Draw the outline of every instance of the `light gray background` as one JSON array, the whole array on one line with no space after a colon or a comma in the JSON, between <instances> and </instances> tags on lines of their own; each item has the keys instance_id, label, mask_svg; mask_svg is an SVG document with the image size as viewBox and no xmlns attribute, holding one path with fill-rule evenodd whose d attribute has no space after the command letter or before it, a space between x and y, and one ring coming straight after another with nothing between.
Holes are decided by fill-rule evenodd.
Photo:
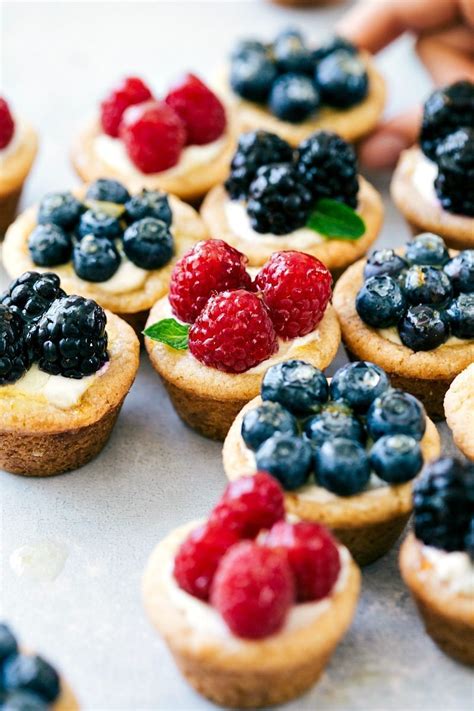
<instances>
[{"instance_id":1,"label":"light gray background","mask_svg":"<svg viewBox=\"0 0 474 711\"><path fill-rule=\"evenodd\" d=\"M157 541L173 527L197 516L205 515L225 486L219 444L209 442L184 427L176 416L144 355L139 376L128 398L109 445L94 463L68 475L41 481L1 474L1 559L3 615L11 621L25 644L42 652L60 665L85 709L204 709L212 707L186 686L167 651L144 617L140 599L140 576L148 555ZM314 41L330 29L343 8L299 12L281 9L258 0L243 2L171 2L135 3L4 3L0 41L2 91L17 109L35 123L41 135L41 152L25 191L24 206L36 201L48 190L69 188L76 181L68 161L69 144L82 117L95 108L100 97L121 75L138 73L158 92L182 70L190 69L209 77L237 35L269 35L290 22L302 26ZM394 552L364 571L363 597L352 629L338 649L321 682L310 693L287 707L291 709L377 710L468 709L474 698L471 672L442 655L425 634L398 573ZM380 66L389 81L389 114L424 98L430 82L412 54L410 39L405 39L380 57ZM63 570L53 582L35 582L15 575L8 560L17 547L49 540L66 547L68 556ZM407 229L387 197L388 175L369 176L383 192L388 212L379 244L399 244L408 236ZM453 448L444 430L445 451Z\"/></svg>"}]
</instances>

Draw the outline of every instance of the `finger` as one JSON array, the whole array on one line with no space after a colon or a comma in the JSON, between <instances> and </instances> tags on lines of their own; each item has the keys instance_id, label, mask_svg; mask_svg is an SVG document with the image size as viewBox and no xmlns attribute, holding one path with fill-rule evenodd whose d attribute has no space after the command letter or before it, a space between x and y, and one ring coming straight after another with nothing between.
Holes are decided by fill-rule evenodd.
<instances>
[{"instance_id":1,"label":"finger","mask_svg":"<svg viewBox=\"0 0 474 711\"><path fill-rule=\"evenodd\" d=\"M374 133L362 142L359 147L359 159L366 167L374 169L384 169L393 167L396 163L401 152L415 143L418 137L422 111L421 107L416 107L403 114L396 117L379 126Z\"/></svg>"},{"instance_id":2,"label":"finger","mask_svg":"<svg viewBox=\"0 0 474 711\"><path fill-rule=\"evenodd\" d=\"M462 13L468 24L474 27L474 4L473 0L459 0L460 4L460 8Z\"/></svg>"},{"instance_id":3,"label":"finger","mask_svg":"<svg viewBox=\"0 0 474 711\"><path fill-rule=\"evenodd\" d=\"M443 31L436 32L435 36L439 41L455 50L457 50L465 54L474 56L474 29L464 26L456 26Z\"/></svg>"},{"instance_id":4,"label":"finger","mask_svg":"<svg viewBox=\"0 0 474 711\"><path fill-rule=\"evenodd\" d=\"M439 85L446 85L462 79L468 79L474 82L474 61L470 56L449 46L441 41L435 36L426 36L419 39L416 44L416 50L420 58L432 76L435 83Z\"/></svg>"}]
</instances>

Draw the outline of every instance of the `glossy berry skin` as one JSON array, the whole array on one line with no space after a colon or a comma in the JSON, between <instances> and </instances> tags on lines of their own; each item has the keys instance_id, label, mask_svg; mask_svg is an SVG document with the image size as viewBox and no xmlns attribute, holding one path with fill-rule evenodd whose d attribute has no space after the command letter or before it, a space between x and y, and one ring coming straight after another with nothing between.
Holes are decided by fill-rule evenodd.
<instances>
[{"instance_id":1,"label":"glossy berry skin","mask_svg":"<svg viewBox=\"0 0 474 711\"><path fill-rule=\"evenodd\" d=\"M142 103L151 99L152 95L148 87L138 77L129 77L123 79L110 93L101 103L101 123L104 133L115 138L119 136L119 129L122 118L125 111L129 106Z\"/></svg>"},{"instance_id":2,"label":"glossy berry skin","mask_svg":"<svg viewBox=\"0 0 474 711\"><path fill-rule=\"evenodd\" d=\"M302 603L320 600L328 596L331 592L338 578L341 567L340 557L336 542L328 530L319 524L310 522L300 522L292 524L285 521L280 521L273 526L263 539L262 544L267 547L286 553L291 570L295 579L297 601Z\"/></svg>"},{"instance_id":3,"label":"glossy berry skin","mask_svg":"<svg viewBox=\"0 0 474 711\"><path fill-rule=\"evenodd\" d=\"M435 349L444 343L450 336L449 321L439 310L425 304L416 306L410 306L398 324L398 332L401 340L404 345L414 351L426 351Z\"/></svg>"},{"instance_id":4,"label":"glossy berry skin","mask_svg":"<svg viewBox=\"0 0 474 711\"><path fill-rule=\"evenodd\" d=\"M344 38L337 35L335 35L326 39L317 49L313 51L313 61L318 62L337 51L344 50L350 54L355 55L358 53L357 47Z\"/></svg>"},{"instance_id":5,"label":"glossy berry skin","mask_svg":"<svg viewBox=\"0 0 474 711\"><path fill-rule=\"evenodd\" d=\"M45 272L41 273L35 272L25 272L10 284L9 289L2 294L0 302L18 315L27 326L37 321L56 299L65 296L65 292L60 287L60 279L56 274Z\"/></svg>"},{"instance_id":6,"label":"glossy berry skin","mask_svg":"<svg viewBox=\"0 0 474 711\"><path fill-rule=\"evenodd\" d=\"M447 136L439 143L436 151L438 168L438 174L435 180L434 185L437 195L443 209L449 212L459 214L470 217L474 217L474 128L461 128Z\"/></svg>"},{"instance_id":7,"label":"glossy berry skin","mask_svg":"<svg viewBox=\"0 0 474 711\"><path fill-rule=\"evenodd\" d=\"M403 292L409 301L415 305L419 304L440 305L447 301L452 295L452 289L450 281L446 274L441 270L431 266L415 265L408 269L402 276L402 286Z\"/></svg>"},{"instance_id":8,"label":"glossy berry skin","mask_svg":"<svg viewBox=\"0 0 474 711\"><path fill-rule=\"evenodd\" d=\"M312 75L314 68L314 63L311 51L306 46L300 33L296 30L289 29L279 33L273 44L273 55L279 72L283 74L290 72Z\"/></svg>"},{"instance_id":9,"label":"glossy berry skin","mask_svg":"<svg viewBox=\"0 0 474 711\"><path fill-rule=\"evenodd\" d=\"M245 541L236 545L225 555L220 564L213 583L211 595L211 603L221 615L233 634L241 638L259 640L276 633L281 629L295 598L294 580L285 554L258 545L252 541Z\"/></svg>"},{"instance_id":10,"label":"glossy berry skin","mask_svg":"<svg viewBox=\"0 0 474 711\"><path fill-rule=\"evenodd\" d=\"M357 295L355 304L358 315L363 321L374 328L384 328L396 325L406 309L406 299L397 283L392 277L385 275L381 275L368 278L360 289Z\"/></svg>"},{"instance_id":11,"label":"glossy berry skin","mask_svg":"<svg viewBox=\"0 0 474 711\"><path fill-rule=\"evenodd\" d=\"M62 193L49 193L44 196L40 203L37 218L38 224L54 224L63 229L68 230L74 228L85 208L69 191Z\"/></svg>"},{"instance_id":12,"label":"glossy berry skin","mask_svg":"<svg viewBox=\"0 0 474 711\"><path fill-rule=\"evenodd\" d=\"M16 382L25 372L29 366L29 356L25 341L23 329L23 323L18 315L4 305L0 305L0 385L4 385Z\"/></svg>"},{"instance_id":13,"label":"glossy berry skin","mask_svg":"<svg viewBox=\"0 0 474 711\"><path fill-rule=\"evenodd\" d=\"M368 361L358 361L348 364L337 371L330 382L330 395L333 400L345 400L354 411L360 414L365 414L374 399L381 395L389 386L389 378L382 368Z\"/></svg>"},{"instance_id":14,"label":"glossy berry skin","mask_svg":"<svg viewBox=\"0 0 474 711\"><path fill-rule=\"evenodd\" d=\"M241 289L225 291L211 297L189 330L189 350L196 359L205 365L230 373L242 373L270 357L278 348L277 337L266 307L256 295Z\"/></svg>"},{"instance_id":15,"label":"glossy berry skin","mask_svg":"<svg viewBox=\"0 0 474 711\"><path fill-rule=\"evenodd\" d=\"M327 401L328 395L328 385L327 380L322 371L304 361L293 359L270 367L266 372L261 387L261 394L262 400L280 403L284 408L298 417L304 417L319 412L321 405Z\"/></svg>"},{"instance_id":16,"label":"glossy berry skin","mask_svg":"<svg viewBox=\"0 0 474 711\"><path fill-rule=\"evenodd\" d=\"M451 330L453 336L463 339L474 339L474 293L469 294L461 294L456 298L452 300L445 312L448 318Z\"/></svg>"},{"instance_id":17,"label":"glossy berry skin","mask_svg":"<svg viewBox=\"0 0 474 711\"><path fill-rule=\"evenodd\" d=\"M468 249L461 252L447 262L444 266L444 271L450 279L452 287L455 293L463 292L464 293L474 293L474 249Z\"/></svg>"},{"instance_id":18,"label":"glossy berry skin","mask_svg":"<svg viewBox=\"0 0 474 711\"><path fill-rule=\"evenodd\" d=\"M174 86L165 98L165 102L173 108L184 124L186 131L186 144L203 145L217 140L225 131L227 121L224 106L218 98L199 78L192 74L187 74L180 83Z\"/></svg>"},{"instance_id":19,"label":"glossy berry skin","mask_svg":"<svg viewBox=\"0 0 474 711\"><path fill-rule=\"evenodd\" d=\"M172 258L174 251L174 240L167 224L155 218L149 217L135 222L126 229L123 236L123 246L125 254L134 264L143 269L149 270L158 269L166 265Z\"/></svg>"},{"instance_id":20,"label":"glossy berry skin","mask_svg":"<svg viewBox=\"0 0 474 711\"><path fill-rule=\"evenodd\" d=\"M69 261L72 249L72 241L71 236L58 226L53 224L41 224L36 226L29 236L28 241L28 249L33 262L38 266L49 267L60 265Z\"/></svg>"},{"instance_id":21,"label":"glossy berry skin","mask_svg":"<svg viewBox=\"0 0 474 711\"><path fill-rule=\"evenodd\" d=\"M258 290L262 292L270 313L277 334L285 340L306 335L315 329L322 319L331 296L332 276L323 263L313 256L299 252L287 251L283 252L275 252L259 272L255 281Z\"/></svg>"},{"instance_id":22,"label":"glossy berry skin","mask_svg":"<svg viewBox=\"0 0 474 711\"><path fill-rule=\"evenodd\" d=\"M10 628L6 624L2 623L0 625L0 664L3 664L3 662L8 656L15 655L18 651L18 645L15 637Z\"/></svg>"},{"instance_id":23,"label":"glossy berry skin","mask_svg":"<svg viewBox=\"0 0 474 711\"><path fill-rule=\"evenodd\" d=\"M425 102L420 137L420 145L423 152L434 162L437 158L437 148L440 141L460 127L474 125L474 90L473 83L467 80L462 80L448 86L435 90Z\"/></svg>"},{"instance_id":24,"label":"glossy berry skin","mask_svg":"<svg viewBox=\"0 0 474 711\"><path fill-rule=\"evenodd\" d=\"M330 406L320 413L310 418L305 424L305 432L314 447L320 447L326 440L342 437L361 443L365 443L365 432L361 423L355 416L342 412L337 409L333 410Z\"/></svg>"},{"instance_id":25,"label":"glossy berry skin","mask_svg":"<svg viewBox=\"0 0 474 711\"><path fill-rule=\"evenodd\" d=\"M167 194L159 191L143 189L140 193L131 197L125 204L125 218L129 224L147 217L151 217L162 221L169 227L172 223L172 213Z\"/></svg>"},{"instance_id":26,"label":"glossy berry skin","mask_svg":"<svg viewBox=\"0 0 474 711\"><path fill-rule=\"evenodd\" d=\"M229 80L232 90L237 94L247 100L260 103L266 101L271 90L272 86L278 75L276 66L274 62L267 54L256 51L252 51L241 55L232 61Z\"/></svg>"},{"instance_id":27,"label":"glossy berry skin","mask_svg":"<svg viewBox=\"0 0 474 711\"><path fill-rule=\"evenodd\" d=\"M262 443L271 437L276 434L283 434L298 435L298 424L295 417L277 402L267 401L247 412L242 421L241 435L247 447L255 451L259 448Z\"/></svg>"},{"instance_id":28,"label":"glossy berry skin","mask_svg":"<svg viewBox=\"0 0 474 711\"><path fill-rule=\"evenodd\" d=\"M8 105L6 101L3 97L0 97L0 150L6 148L11 141L14 133L15 127L14 121Z\"/></svg>"},{"instance_id":29,"label":"glossy berry skin","mask_svg":"<svg viewBox=\"0 0 474 711\"><path fill-rule=\"evenodd\" d=\"M287 121L293 123L300 123L316 112L320 105L320 95L311 78L303 74L298 74L293 72L289 72L280 76L274 82L269 95L269 107L271 112L278 118L283 121Z\"/></svg>"},{"instance_id":30,"label":"glossy berry skin","mask_svg":"<svg viewBox=\"0 0 474 711\"><path fill-rule=\"evenodd\" d=\"M338 108L348 108L359 103L367 96L369 83L365 66L362 60L352 53L345 50L337 50L317 63L315 71L315 83L319 90L322 103Z\"/></svg>"},{"instance_id":31,"label":"glossy berry skin","mask_svg":"<svg viewBox=\"0 0 474 711\"><path fill-rule=\"evenodd\" d=\"M118 218L99 208L100 209L89 209L81 215L77 231L78 237L81 239L86 236L90 235L111 240L122 237L123 231L120 221Z\"/></svg>"},{"instance_id":32,"label":"glossy berry skin","mask_svg":"<svg viewBox=\"0 0 474 711\"><path fill-rule=\"evenodd\" d=\"M375 400L370 407L367 416L367 430L370 437L374 440L389 434L404 434L412 436L418 441L422 439L426 426L426 418L423 406L415 397L403 391L390 388Z\"/></svg>"},{"instance_id":33,"label":"glossy berry skin","mask_svg":"<svg viewBox=\"0 0 474 711\"><path fill-rule=\"evenodd\" d=\"M464 538L464 548L470 558L471 562L474 561L474 515L472 518L466 534Z\"/></svg>"},{"instance_id":34,"label":"glossy berry skin","mask_svg":"<svg viewBox=\"0 0 474 711\"><path fill-rule=\"evenodd\" d=\"M27 691L20 690L11 693L6 696L2 703L2 711L47 711L51 707L37 695Z\"/></svg>"},{"instance_id":35,"label":"glossy berry skin","mask_svg":"<svg viewBox=\"0 0 474 711\"><path fill-rule=\"evenodd\" d=\"M125 204L130 199L130 195L128 191L120 182L115 180L102 178L95 181L88 187L86 194L86 201L91 200L103 202L108 202L116 204Z\"/></svg>"},{"instance_id":36,"label":"glossy berry skin","mask_svg":"<svg viewBox=\"0 0 474 711\"><path fill-rule=\"evenodd\" d=\"M82 279L89 282L96 283L104 282L110 279L117 271L121 262L120 255L115 246L114 242L106 238L88 235L74 245L73 256L73 265L75 273Z\"/></svg>"},{"instance_id":37,"label":"glossy berry skin","mask_svg":"<svg viewBox=\"0 0 474 711\"><path fill-rule=\"evenodd\" d=\"M386 275L396 279L408 265L405 259L395 253L394 249L380 249L374 251L368 258L364 268L364 278L367 279L374 276L379 276Z\"/></svg>"},{"instance_id":38,"label":"glossy berry skin","mask_svg":"<svg viewBox=\"0 0 474 711\"><path fill-rule=\"evenodd\" d=\"M337 437L326 441L315 450L314 460L316 479L319 484L330 491L340 496L351 496L363 490L369 481L370 475L369 461L364 448L356 441L343 437Z\"/></svg>"},{"instance_id":39,"label":"glossy berry skin","mask_svg":"<svg viewBox=\"0 0 474 711\"><path fill-rule=\"evenodd\" d=\"M268 55L269 48L263 43L261 41L249 39L242 39L244 40L239 40L233 48L230 56L232 60L238 59L244 57L253 52L263 55Z\"/></svg>"},{"instance_id":40,"label":"glossy berry skin","mask_svg":"<svg viewBox=\"0 0 474 711\"><path fill-rule=\"evenodd\" d=\"M171 275L169 294L169 301L175 315L181 320L188 323L193 323L201 312L212 295L224 291L242 288L248 290L251 286L251 278L246 269L248 259L245 255L221 240L214 239L197 242L176 264Z\"/></svg>"},{"instance_id":41,"label":"glossy berry skin","mask_svg":"<svg viewBox=\"0 0 474 711\"><path fill-rule=\"evenodd\" d=\"M306 481L310 473L312 462L312 450L310 444L299 436L276 434L267 440L260 446L255 455L256 463L259 470L267 471L278 480L285 490L290 491L301 487Z\"/></svg>"},{"instance_id":42,"label":"glossy berry skin","mask_svg":"<svg viewBox=\"0 0 474 711\"><path fill-rule=\"evenodd\" d=\"M411 480L419 473L423 465L423 458L419 442L414 438L408 435L397 434L383 436L376 441L370 452L370 464L372 468L379 477L390 484L400 484Z\"/></svg>"},{"instance_id":43,"label":"glossy berry skin","mask_svg":"<svg viewBox=\"0 0 474 711\"><path fill-rule=\"evenodd\" d=\"M449 253L443 239L437 235L432 233L424 233L415 237L412 241L408 242L405 253L405 258L412 264L442 267L449 259Z\"/></svg>"},{"instance_id":44,"label":"glossy berry skin","mask_svg":"<svg viewBox=\"0 0 474 711\"><path fill-rule=\"evenodd\" d=\"M3 669L3 678L4 688L8 691L15 691L20 690L29 691L37 695L42 699L49 703L53 703L58 697L60 693L60 682L59 677L55 669L41 657L37 656L21 654L10 658L5 663Z\"/></svg>"}]
</instances>

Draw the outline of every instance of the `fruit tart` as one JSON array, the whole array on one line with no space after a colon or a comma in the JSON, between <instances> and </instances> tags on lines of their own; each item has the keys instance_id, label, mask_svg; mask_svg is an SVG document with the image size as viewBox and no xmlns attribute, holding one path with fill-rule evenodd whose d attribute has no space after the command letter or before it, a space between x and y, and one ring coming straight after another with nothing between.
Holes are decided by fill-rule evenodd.
<instances>
[{"instance_id":1,"label":"fruit tart","mask_svg":"<svg viewBox=\"0 0 474 711\"><path fill-rule=\"evenodd\" d=\"M451 430L455 442L459 448L469 459L474 460L474 361L454 379L446 394L444 402L444 406L447 423Z\"/></svg>"},{"instance_id":2,"label":"fruit tart","mask_svg":"<svg viewBox=\"0 0 474 711\"><path fill-rule=\"evenodd\" d=\"M347 140L354 141L369 133L377 124L383 111L385 100L385 85L369 54L358 49L342 37L334 36L315 49L309 47L298 29L288 28L279 33L272 44L250 39L241 40L232 51L229 64L217 77L216 86L223 98L235 110L238 131L262 129L274 132L294 146L318 129L334 130Z\"/></svg>"},{"instance_id":3,"label":"fruit tart","mask_svg":"<svg viewBox=\"0 0 474 711\"><path fill-rule=\"evenodd\" d=\"M411 226L415 234L427 230L441 235L449 247L457 249L474 248L474 83L466 80L435 91L425 103L423 117L418 144L402 153L392 179L391 192L394 201Z\"/></svg>"},{"instance_id":4,"label":"fruit tart","mask_svg":"<svg viewBox=\"0 0 474 711\"><path fill-rule=\"evenodd\" d=\"M263 375L271 364L302 356L319 368L325 368L334 358L340 342L339 326L334 310L329 304L331 293L331 276L325 266L312 256L292 251L275 253L257 274L253 282L246 268L247 260L243 254L221 240L209 240L198 243L175 266L171 278L169 296L160 299L151 310L145 333L145 343L153 366L161 377L178 414L189 425L205 436L223 440L233 420L243 405L257 395Z\"/></svg>"},{"instance_id":5,"label":"fruit tart","mask_svg":"<svg viewBox=\"0 0 474 711\"><path fill-rule=\"evenodd\" d=\"M234 149L233 131L229 115L219 98L195 75L188 74L172 87L163 99L156 99L147 85L138 77L127 77L117 84L101 103L99 114L88 122L74 143L72 154L73 165L82 180L90 182L104 176L116 179L124 183L130 191L136 192L143 188L170 192L187 201L197 201L212 187L225 179L230 158Z\"/></svg>"},{"instance_id":6,"label":"fruit tart","mask_svg":"<svg viewBox=\"0 0 474 711\"><path fill-rule=\"evenodd\" d=\"M430 415L436 418L444 418L443 400L447 390L455 377L474 360L474 250L467 250L451 255L441 237L430 233L424 233L408 243L400 252L388 249L377 250L366 260L362 260L351 266L337 283L334 294L334 305L340 321L343 340L351 358L371 360L385 369L394 385L410 392L422 401Z\"/></svg>"},{"instance_id":7,"label":"fruit tart","mask_svg":"<svg viewBox=\"0 0 474 711\"><path fill-rule=\"evenodd\" d=\"M139 352L138 339L129 325L91 300L75 295L67 296L61 288L58 276L51 273L25 272L0 297L0 468L13 473L31 476L45 476L57 474L83 466L100 452L108 440L124 400L134 380L138 366Z\"/></svg>"},{"instance_id":8,"label":"fruit tart","mask_svg":"<svg viewBox=\"0 0 474 711\"><path fill-rule=\"evenodd\" d=\"M164 638L185 678L200 694L225 707L253 708L282 703L300 695L315 683L352 621L359 593L360 573L346 548L338 543L324 527L314 523L290 523L285 520L283 492L277 482L265 472L230 484L207 521L191 523L175 530L156 547L149 560L143 579L144 604L151 621Z\"/></svg>"},{"instance_id":9,"label":"fruit tart","mask_svg":"<svg viewBox=\"0 0 474 711\"><path fill-rule=\"evenodd\" d=\"M0 237L3 236L9 224L13 221L25 181L30 171L36 155L38 141L36 132L28 122L12 113L6 100L0 96Z\"/></svg>"},{"instance_id":10,"label":"fruit tart","mask_svg":"<svg viewBox=\"0 0 474 711\"><path fill-rule=\"evenodd\" d=\"M362 361L343 366L329 382L321 371L303 360L290 360L270 367L264 376L260 395L245 406L231 427L223 447L224 469L229 479L235 480L263 469L275 477L284 488L287 511L302 520L321 523L332 529L360 565L368 564L387 552L402 532L410 515L412 482L428 460L439 455L440 443L436 427L426 416L422 405L410 394L390 387L387 374L375 364Z\"/></svg>"},{"instance_id":11,"label":"fruit tart","mask_svg":"<svg viewBox=\"0 0 474 711\"><path fill-rule=\"evenodd\" d=\"M158 190L143 190L133 195L118 181L100 178L85 188L73 192L47 193L39 204L25 211L10 227L6 236L3 253L4 265L10 276L15 277L27 270L53 270L60 276L63 288L69 293L77 293L97 301L100 305L124 318L139 332L143 329L150 307L167 292L169 279L174 261L195 242L206 237L206 231L198 215L193 208L175 197Z\"/></svg>"},{"instance_id":12,"label":"fruit tart","mask_svg":"<svg viewBox=\"0 0 474 711\"><path fill-rule=\"evenodd\" d=\"M429 466L414 488L414 533L408 536L400 550L400 566L402 577L409 588L423 620L427 632L444 652L455 659L474 667L474 464L464 463L454 458L443 457Z\"/></svg>"},{"instance_id":13,"label":"fruit tart","mask_svg":"<svg viewBox=\"0 0 474 711\"><path fill-rule=\"evenodd\" d=\"M246 253L252 266L260 266L277 250L298 249L317 257L336 275L364 255L379 233L383 218L383 206L379 193L357 171L357 161L354 149L336 134L328 131L320 131L310 135L295 148L275 134L260 130L241 135L236 152L231 163L230 174L224 185L214 187L205 198L201 210L202 216L211 234L218 234L229 243Z\"/></svg>"}]
</instances>

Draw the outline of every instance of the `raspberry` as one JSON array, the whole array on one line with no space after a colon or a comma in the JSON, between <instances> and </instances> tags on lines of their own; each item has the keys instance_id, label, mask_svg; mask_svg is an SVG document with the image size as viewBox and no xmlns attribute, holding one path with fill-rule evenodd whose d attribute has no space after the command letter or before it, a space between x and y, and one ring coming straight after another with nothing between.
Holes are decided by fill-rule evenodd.
<instances>
[{"instance_id":1,"label":"raspberry","mask_svg":"<svg viewBox=\"0 0 474 711\"><path fill-rule=\"evenodd\" d=\"M113 137L118 137L119 133L119 128L124 112L129 106L147 101L153 97L148 87L138 77L129 77L123 79L109 94L101 103L101 123L103 131L107 134Z\"/></svg>"},{"instance_id":2,"label":"raspberry","mask_svg":"<svg viewBox=\"0 0 474 711\"><path fill-rule=\"evenodd\" d=\"M278 348L276 333L267 310L262 300L252 293L240 289L233 291L226 291L211 297L190 330L189 335L189 349L196 359L208 366L231 373L242 373L270 357Z\"/></svg>"},{"instance_id":3,"label":"raspberry","mask_svg":"<svg viewBox=\"0 0 474 711\"><path fill-rule=\"evenodd\" d=\"M174 563L174 576L179 586L188 593L202 600L208 601L212 582L220 561L228 549L240 540L235 531L227 530L221 525L215 522L208 521L207 523L194 529L187 537L181 545L176 555Z\"/></svg>"},{"instance_id":4,"label":"raspberry","mask_svg":"<svg viewBox=\"0 0 474 711\"><path fill-rule=\"evenodd\" d=\"M284 518L285 512L283 491L277 481L271 476L265 472L258 472L254 475L242 477L228 485L221 499L211 514L211 520L219 521L226 530L235 530L241 537L254 538L263 529L269 529L275 523Z\"/></svg>"},{"instance_id":5,"label":"raspberry","mask_svg":"<svg viewBox=\"0 0 474 711\"><path fill-rule=\"evenodd\" d=\"M319 600L327 596L331 591L339 575L341 565L339 553L335 541L327 529L317 523L303 522L292 524L281 521L274 525L270 532L264 537L263 544L272 549L286 552L291 569L295 578L297 598L299 602L305 602Z\"/></svg>"},{"instance_id":6,"label":"raspberry","mask_svg":"<svg viewBox=\"0 0 474 711\"><path fill-rule=\"evenodd\" d=\"M312 331L322 318L331 295L332 277L327 268L316 258L300 252L289 251L274 253L258 274L256 280L256 287L262 291L276 331L280 337L287 339L303 336Z\"/></svg>"},{"instance_id":7,"label":"raspberry","mask_svg":"<svg viewBox=\"0 0 474 711\"><path fill-rule=\"evenodd\" d=\"M211 603L220 613L234 635L250 639L261 639L277 632L281 629L294 600L294 581L286 556L281 552L258 546L255 542L246 541L233 546L222 559L218 568L211 591Z\"/></svg>"},{"instance_id":8,"label":"raspberry","mask_svg":"<svg viewBox=\"0 0 474 711\"><path fill-rule=\"evenodd\" d=\"M215 94L198 78L192 74L187 74L180 83L171 90L165 98L165 102L174 109L185 125L187 133L187 144L194 144L201 145L209 143L219 138L225 130L226 124L226 116L224 107Z\"/></svg>"},{"instance_id":9,"label":"raspberry","mask_svg":"<svg viewBox=\"0 0 474 711\"><path fill-rule=\"evenodd\" d=\"M212 294L221 292L225 290L241 288L248 289L251 285L251 278L246 271L247 259L243 254L223 241L215 239L198 242L178 261L173 270L170 285L169 301L176 316L184 322L193 323L204 307Z\"/></svg>"},{"instance_id":10,"label":"raspberry","mask_svg":"<svg viewBox=\"0 0 474 711\"><path fill-rule=\"evenodd\" d=\"M0 149L5 148L10 142L14 133L14 121L7 103L4 99L0 97Z\"/></svg>"},{"instance_id":11,"label":"raspberry","mask_svg":"<svg viewBox=\"0 0 474 711\"><path fill-rule=\"evenodd\" d=\"M163 102L151 101L128 108L124 113L119 132L131 161L145 174L163 171L173 166L177 163L186 140L186 132L182 121L170 106Z\"/></svg>"}]
</instances>

